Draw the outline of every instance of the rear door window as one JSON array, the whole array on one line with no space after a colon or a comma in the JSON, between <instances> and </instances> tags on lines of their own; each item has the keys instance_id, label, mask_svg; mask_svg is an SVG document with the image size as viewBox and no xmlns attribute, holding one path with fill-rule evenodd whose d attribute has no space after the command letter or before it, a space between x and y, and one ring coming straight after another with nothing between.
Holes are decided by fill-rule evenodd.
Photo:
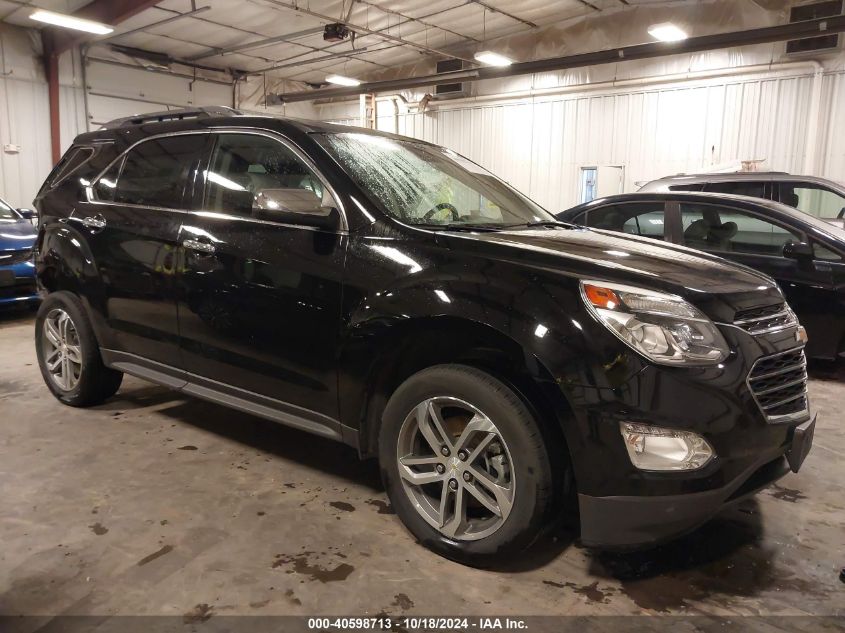
<instances>
[{"instance_id":1,"label":"rear door window","mask_svg":"<svg viewBox=\"0 0 845 633\"><path fill-rule=\"evenodd\" d=\"M784 245L790 242L801 242L801 237L798 233L766 219L747 212L723 206L706 204L680 204L684 243L687 247L714 252L729 252L782 257Z\"/></svg>"},{"instance_id":2,"label":"rear door window","mask_svg":"<svg viewBox=\"0 0 845 633\"><path fill-rule=\"evenodd\" d=\"M653 202L625 203L610 205L588 210L578 221L589 227L643 236L658 239L664 239L665 227L665 204L661 201Z\"/></svg>"},{"instance_id":3,"label":"rear door window","mask_svg":"<svg viewBox=\"0 0 845 633\"><path fill-rule=\"evenodd\" d=\"M184 199L192 184L194 171L199 166L208 138L206 134L189 134L149 139L142 142L127 152L124 158L117 161L94 185L96 199L132 205L179 209L184 207Z\"/></svg>"}]
</instances>

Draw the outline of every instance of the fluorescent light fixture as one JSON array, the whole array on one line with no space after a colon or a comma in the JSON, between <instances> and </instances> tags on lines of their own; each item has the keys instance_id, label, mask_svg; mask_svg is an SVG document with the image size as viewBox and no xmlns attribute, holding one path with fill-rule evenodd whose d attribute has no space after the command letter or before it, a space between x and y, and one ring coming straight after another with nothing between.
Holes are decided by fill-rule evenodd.
<instances>
[{"instance_id":1,"label":"fluorescent light fixture","mask_svg":"<svg viewBox=\"0 0 845 633\"><path fill-rule=\"evenodd\" d=\"M30 15L30 19L61 27L87 32L99 35L104 35L112 33L114 29L108 25L97 22L39 9L34 12Z\"/></svg>"},{"instance_id":2,"label":"fluorescent light fixture","mask_svg":"<svg viewBox=\"0 0 845 633\"><path fill-rule=\"evenodd\" d=\"M361 81L356 79L339 75L331 75L326 77L326 81L330 83L339 85L344 86L348 86L352 87L361 85Z\"/></svg>"},{"instance_id":3,"label":"fluorescent light fixture","mask_svg":"<svg viewBox=\"0 0 845 633\"><path fill-rule=\"evenodd\" d=\"M514 61L500 54L490 51L481 51L474 55L475 60L487 65L501 67L510 66Z\"/></svg>"},{"instance_id":4,"label":"fluorescent light fixture","mask_svg":"<svg viewBox=\"0 0 845 633\"><path fill-rule=\"evenodd\" d=\"M682 29L676 25L670 22L653 25L648 29L648 32L651 36L660 41L671 42L684 40L688 38L687 33Z\"/></svg>"}]
</instances>

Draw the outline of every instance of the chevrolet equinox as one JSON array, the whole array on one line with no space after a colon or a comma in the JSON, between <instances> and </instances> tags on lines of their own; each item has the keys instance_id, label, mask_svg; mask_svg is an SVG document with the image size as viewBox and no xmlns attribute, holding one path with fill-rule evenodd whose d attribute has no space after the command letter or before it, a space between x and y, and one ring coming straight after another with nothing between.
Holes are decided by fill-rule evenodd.
<instances>
[{"instance_id":1,"label":"chevrolet equinox","mask_svg":"<svg viewBox=\"0 0 845 633\"><path fill-rule=\"evenodd\" d=\"M115 394L125 373L350 445L363 457L377 457L388 496L400 519L421 543L445 556L478 566L528 546L545 527L566 516L579 518L582 543L597 547L641 547L685 532L800 466L809 449L815 421L808 406L804 332L774 281L758 272L688 248L564 224L483 168L448 149L403 137L336 125L245 115L226 109L204 108L118 120L78 137L38 194L37 276L44 299L36 320L36 346L43 379L56 398L71 406L94 406Z\"/></svg>"}]
</instances>

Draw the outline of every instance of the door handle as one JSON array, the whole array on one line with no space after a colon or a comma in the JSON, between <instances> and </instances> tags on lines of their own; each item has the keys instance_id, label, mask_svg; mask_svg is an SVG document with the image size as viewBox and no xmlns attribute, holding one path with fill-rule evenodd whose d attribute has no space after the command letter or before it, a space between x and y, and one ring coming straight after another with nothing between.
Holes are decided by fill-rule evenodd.
<instances>
[{"instance_id":1,"label":"door handle","mask_svg":"<svg viewBox=\"0 0 845 633\"><path fill-rule=\"evenodd\" d=\"M213 243L192 239L186 239L182 242L182 246L187 249L196 251L205 254L212 254L217 250Z\"/></svg>"},{"instance_id":2,"label":"door handle","mask_svg":"<svg viewBox=\"0 0 845 633\"><path fill-rule=\"evenodd\" d=\"M106 227L107 223L105 218L100 214L93 216L88 216L84 217L80 220L81 224L87 228L92 229L100 230Z\"/></svg>"}]
</instances>

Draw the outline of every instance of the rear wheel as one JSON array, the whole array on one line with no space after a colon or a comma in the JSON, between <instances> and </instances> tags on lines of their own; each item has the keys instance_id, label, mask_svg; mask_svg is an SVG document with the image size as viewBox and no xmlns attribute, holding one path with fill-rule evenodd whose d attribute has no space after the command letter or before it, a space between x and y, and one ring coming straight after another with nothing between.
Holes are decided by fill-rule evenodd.
<instances>
[{"instance_id":1,"label":"rear wheel","mask_svg":"<svg viewBox=\"0 0 845 633\"><path fill-rule=\"evenodd\" d=\"M36 351L41 372L46 384L55 397L66 404L79 407L98 404L116 393L122 381L123 373L105 367L102 361L98 344L89 321L78 298L73 294L63 291L50 294L40 306L36 319Z\"/></svg>"},{"instance_id":2,"label":"rear wheel","mask_svg":"<svg viewBox=\"0 0 845 633\"><path fill-rule=\"evenodd\" d=\"M520 398L502 382L480 370L460 365L442 365L421 371L404 382L390 399L384 413L379 451L382 475L393 506L407 527L424 545L445 556L468 564L485 565L528 546L540 533L552 495L552 470L540 428Z\"/></svg>"}]
</instances>

